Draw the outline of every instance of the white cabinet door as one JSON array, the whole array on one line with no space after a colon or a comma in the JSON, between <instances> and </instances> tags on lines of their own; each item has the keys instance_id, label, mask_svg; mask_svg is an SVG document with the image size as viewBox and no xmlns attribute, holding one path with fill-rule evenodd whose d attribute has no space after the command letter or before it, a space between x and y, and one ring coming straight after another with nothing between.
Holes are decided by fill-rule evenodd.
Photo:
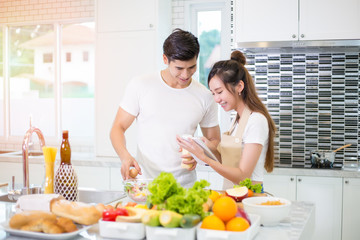
<instances>
[{"instance_id":1,"label":"white cabinet door","mask_svg":"<svg viewBox=\"0 0 360 240\"><path fill-rule=\"evenodd\" d=\"M328 40L351 39L360 39L360 0L345 0L341 1L337 0L274 0L270 1L264 0L239 0L235 1L235 14L234 18L235 34L235 42L250 42L302 40Z\"/></svg>"},{"instance_id":2,"label":"white cabinet door","mask_svg":"<svg viewBox=\"0 0 360 240\"><path fill-rule=\"evenodd\" d=\"M131 31L127 32L97 33L97 50L96 73L96 93L95 97L96 107L96 156L117 156L112 146L109 135L118 108L128 82L134 77L144 73L156 71L156 40L155 31ZM134 155L136 152L136 126L134 123L126 132L127 147L130 153Z\"/></svg>"},{"instance_id":3,"label":"white cabinet door","mask_svg":"<svg viewBox=\"0 0 360 240\"><path fill-rule=\"evenodd\" d=\"M360 235L360 230L359 226L360 220L360 210L359 206L360 192L360 178L344 178L343 191L343 225L342 238L343 240L350 239L358 239Z\"/></svg>"},{"instance_id":4,"label":"white cabinet door","mask_svg":"<svg viewBox=\"0 0 360 240\"><path fill-rule=\"evenodd\" d=\"M299 37L300 40L346 39L360 39L360 0L341 0L343 1L335 0L300 0Z\"/></svg>"},{"instance_id":5,"label":"white cabinet door","mask_svg":"<svg viewBox=\"0 0 360 240\"><path fill-rule=\"evenodd\" d=\"M110 188L110 168L106 167L99 167L77 166L73 166L78 178L78 186L82 188L94 188L100 190L109 190Z\"/></svg>"},{"instance_id":6,"label":"white cabinet door","mask_svg":"<svg viewBox=\"0 0 360 240\"><path fill-rule=\"evenodd\" d=\"M110 188L111 190L124 191L123 179L121 173L121 168L119 167L114 168L113 166L110 171Z\"/></svg>"},{"instance_id":7,"label":"white cabinet door","mask_svg":"<svg viewBox=\"0 0 360 240\"><path fill-rule=\"evenodd\" d=\"M1 162L0 165L0 182L7 182L9 183L9 187L11 187L12 176L15 176L15 184L16 184L15 188L18 189L23 187L23 164L21 163L7 162ZM36 185L40 185L44 184L45 178L45 169L44 164L29 164L29 183L32 184Z\"/></svg>"},{"instance_id":8,"label":"white cabinet door","mask_svg":"<svg viewBox=\"0 0 360 240\"><path fill-rule=\"evenodd\" d=\"M98 0L97 3L97 24L98 32L132 31L144 30L148 30L153 29L156 23L155 21L157 12L155 7L156 0Z\"/></svg>"},{"instance_id":9,"label":"white cabinet door","mask_svg":"<svg viewBox=\"0 0 360 240\"><path fill-rule=\"evenodd\" d=\"M235 28L235 42L246 42L269 41L284 41L297 39L298 35L298 0L239 0L235 1L235 20L234 24Z\"/></svg>"},{"instance_id":10,"label":"white cabinet door","mask_svg":"<svg viewBox=\"0 0 360 240\"><path fill-rule=\"evenodd\" d=\"M313 235L313 239L320 239L337 240L341 239L342 213L342 178L320 177L301 176L297 176L297 201L306 201L315 203L315 230Z\"/></svg>"},{"instance_id":11,"label":"white cabinet door","mask_svg":"<svg viewBox=\"0 0 360 240\"><path fill-rule=\"evenodd\" d=\"M265 191L277 197L282 197L292 201L296 201L296 176L286 175L277 175L267 174L263 176L265 177L263 182L264 190Z\"/></svg>"}]
</instances>

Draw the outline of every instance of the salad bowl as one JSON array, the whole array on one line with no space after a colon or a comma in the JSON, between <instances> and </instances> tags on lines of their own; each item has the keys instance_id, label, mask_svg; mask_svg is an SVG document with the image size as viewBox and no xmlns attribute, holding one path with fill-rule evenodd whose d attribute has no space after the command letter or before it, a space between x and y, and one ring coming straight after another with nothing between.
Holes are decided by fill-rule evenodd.
<instances>
[{"instance_id":1,"label":"salad bowl","mask_svg":"<svg viewBox=\"0 0 360 240\"><path fill-rule=\"evenodd\" d=\"M147 197L150 193L148 190L148 184L154 179L136 179L138 178L133 179L123 180L124 190L125 192L129 198L137 203L142 203L142 204L146 203L147 199Z\"/></svg>"}]
</instances>

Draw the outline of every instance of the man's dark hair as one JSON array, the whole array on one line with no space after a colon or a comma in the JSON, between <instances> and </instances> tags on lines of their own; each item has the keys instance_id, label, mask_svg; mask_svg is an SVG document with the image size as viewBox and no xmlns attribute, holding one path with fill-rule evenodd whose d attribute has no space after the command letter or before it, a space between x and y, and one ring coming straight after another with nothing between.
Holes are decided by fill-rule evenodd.
<instances>
[{"instance_id":1,"label":"man's dark hair","mask_svg":"<svg viewBox=\"0 0 360 240\"><path fill-rule=\"evenodd\" d=\"M174 60L187 61L192 59L195 57L197 58L199 54L200 48L198 40L193 34L187 31L177 28L173 30L172 34L168 36L163 45L163 52L166 56L168 58L169 62Z\"/></svg>"}]
</instances>

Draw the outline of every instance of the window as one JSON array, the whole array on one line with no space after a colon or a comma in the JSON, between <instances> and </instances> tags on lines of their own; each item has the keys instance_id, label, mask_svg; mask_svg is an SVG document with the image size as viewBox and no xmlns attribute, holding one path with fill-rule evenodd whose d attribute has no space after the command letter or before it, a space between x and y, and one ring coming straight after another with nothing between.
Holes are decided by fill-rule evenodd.
<instances>
[{"instance_id":1,"label":"window","mask_svg":"<svg viewBox=\"0 0 360 240\"><path fill-rule=\"evenodd\" d=\"M66 62L71 62L71 54L72 53L68 52L66 54Z\"/></svg>"},{"instance_id":2,"label":"window","mask_svg":"<svg viewBox=\"0 0 360 240\"><path fill-rule=\"evenodd\" d=\"M52 63L53 61L53 54L51 53L44 53L43 56L43 63Z\"/></svg>"},{"instance_id":3,"label":"window","mask_svg":"<svg viewBox=\"0 0 360 240\"><path fill-rule=\"evenodd\" d=\"M0 28L0 36L4 35L5 42L9 42L8 49L4 50L3 38L0 38L0 135L4 141L18 143L28 129L30 119L32 119L32 125L38 127L43 133L48 144L58 144L63 129L69 129L73 144L78 144L92 146L95 131L94 116L94 60L88 58L86 63L83 59L83 52L94 53L95 47L95 31L94 22L78 23L64 25L59 23L49 24L17 26L11 25ZM8 85L8 100L3 98L3 92L4 80ZM8 115L3 106L9 106ZM9 124L3 124L7 118ZM7 56L2 56L3 52Z\"/></svg>"},{"instance_id":4,"label":"window","mask_svg":"<svg viewBox=\"0 0 360 240\"><path fill-rule=\"evenodd\" d=\"M23 136L29 127L29 119L32 118L34 124L40 128L44 135L55 137L56 132L55 123L55 118L54 77L54 64L43 64L42 57L44 53L53 53L55 44L54 33L54 25L47 25L13 26L9 27L9 74L10 100L9 108L10 136Z\"/></svg>"},{"instance_id":5,"label":"window","mask_svg":"<svg viewBox=\"0 0 360 240\"><path fill-rule=\"evenodd\" d=\"M66 61L72 63L63 64L61 69L62 85L62 124L64 129L68 129L72 136L82 136L93 137L95 125L94 118L95 115L94 104L94 71L88 71L95 68L95 64L94 61L83 61L81 56L84 57L84 53L86 53L88 57L89 52L94 54L95 26L92 22L85 24L78 24L62 25L62 49L63 53L66 53ZM75 36L81 36L80 40ZM70 58L68 61L68 54Z\"/></svg>"},{"instance_id":6,"label":"window","mask_svg":"<svg viewBox=\"0 0 360 240\"><path fill-rule=\"evenodd\" d=\"M224 59L229 59L231 52L231 10L230 1L220 0L212 0L206 1L195 0L185 4L185 27L197 36L200 44L200 52L198 60L198 70L193 77L198 80L207 87L207 78L213 64L218 61ZM222 132L226 131L230 124L230 113L225 112L219 108L219 117L220 127ZM202 131L198 131L199 134Z\"/></svg>"}]
</instances>

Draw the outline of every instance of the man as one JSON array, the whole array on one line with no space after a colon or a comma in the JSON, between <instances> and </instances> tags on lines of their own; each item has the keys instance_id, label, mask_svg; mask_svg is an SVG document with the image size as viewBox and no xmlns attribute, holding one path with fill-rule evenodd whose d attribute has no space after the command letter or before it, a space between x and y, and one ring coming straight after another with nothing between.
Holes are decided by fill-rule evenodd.
<instances>
[{"instance_id":1,"label":"man","mask_svg":"<svg viewBox=\"0 0 360 240\"><path fill-rule=\"evenodd\" d=\"M134 167L147 178L154 178L162 171L171 172L183 187L191 187L196 180L196 175L195 171L196 163L188 169L181 167L182 158L176 139L176 135L194 135L196 128L200 125L203 135L216 145L220 140L220 132L217 114L217 107L209 90L198 82L192 79L192 75L196 72L199 49L199 44L197 38L189 32L177 29L166 39L163 45L163 59L168 68L158 72L134 78L128 85L118 111L111 130L110 137L114 148L122 162L121 167L121 173L124 179L129 179L129 167ZM126 149L125 132L131 125L136 118L138 131L137 138L138 143L136 160ZM192 159L186 163L191 164L196 161Z\"/></svg>"}]
</instances>

